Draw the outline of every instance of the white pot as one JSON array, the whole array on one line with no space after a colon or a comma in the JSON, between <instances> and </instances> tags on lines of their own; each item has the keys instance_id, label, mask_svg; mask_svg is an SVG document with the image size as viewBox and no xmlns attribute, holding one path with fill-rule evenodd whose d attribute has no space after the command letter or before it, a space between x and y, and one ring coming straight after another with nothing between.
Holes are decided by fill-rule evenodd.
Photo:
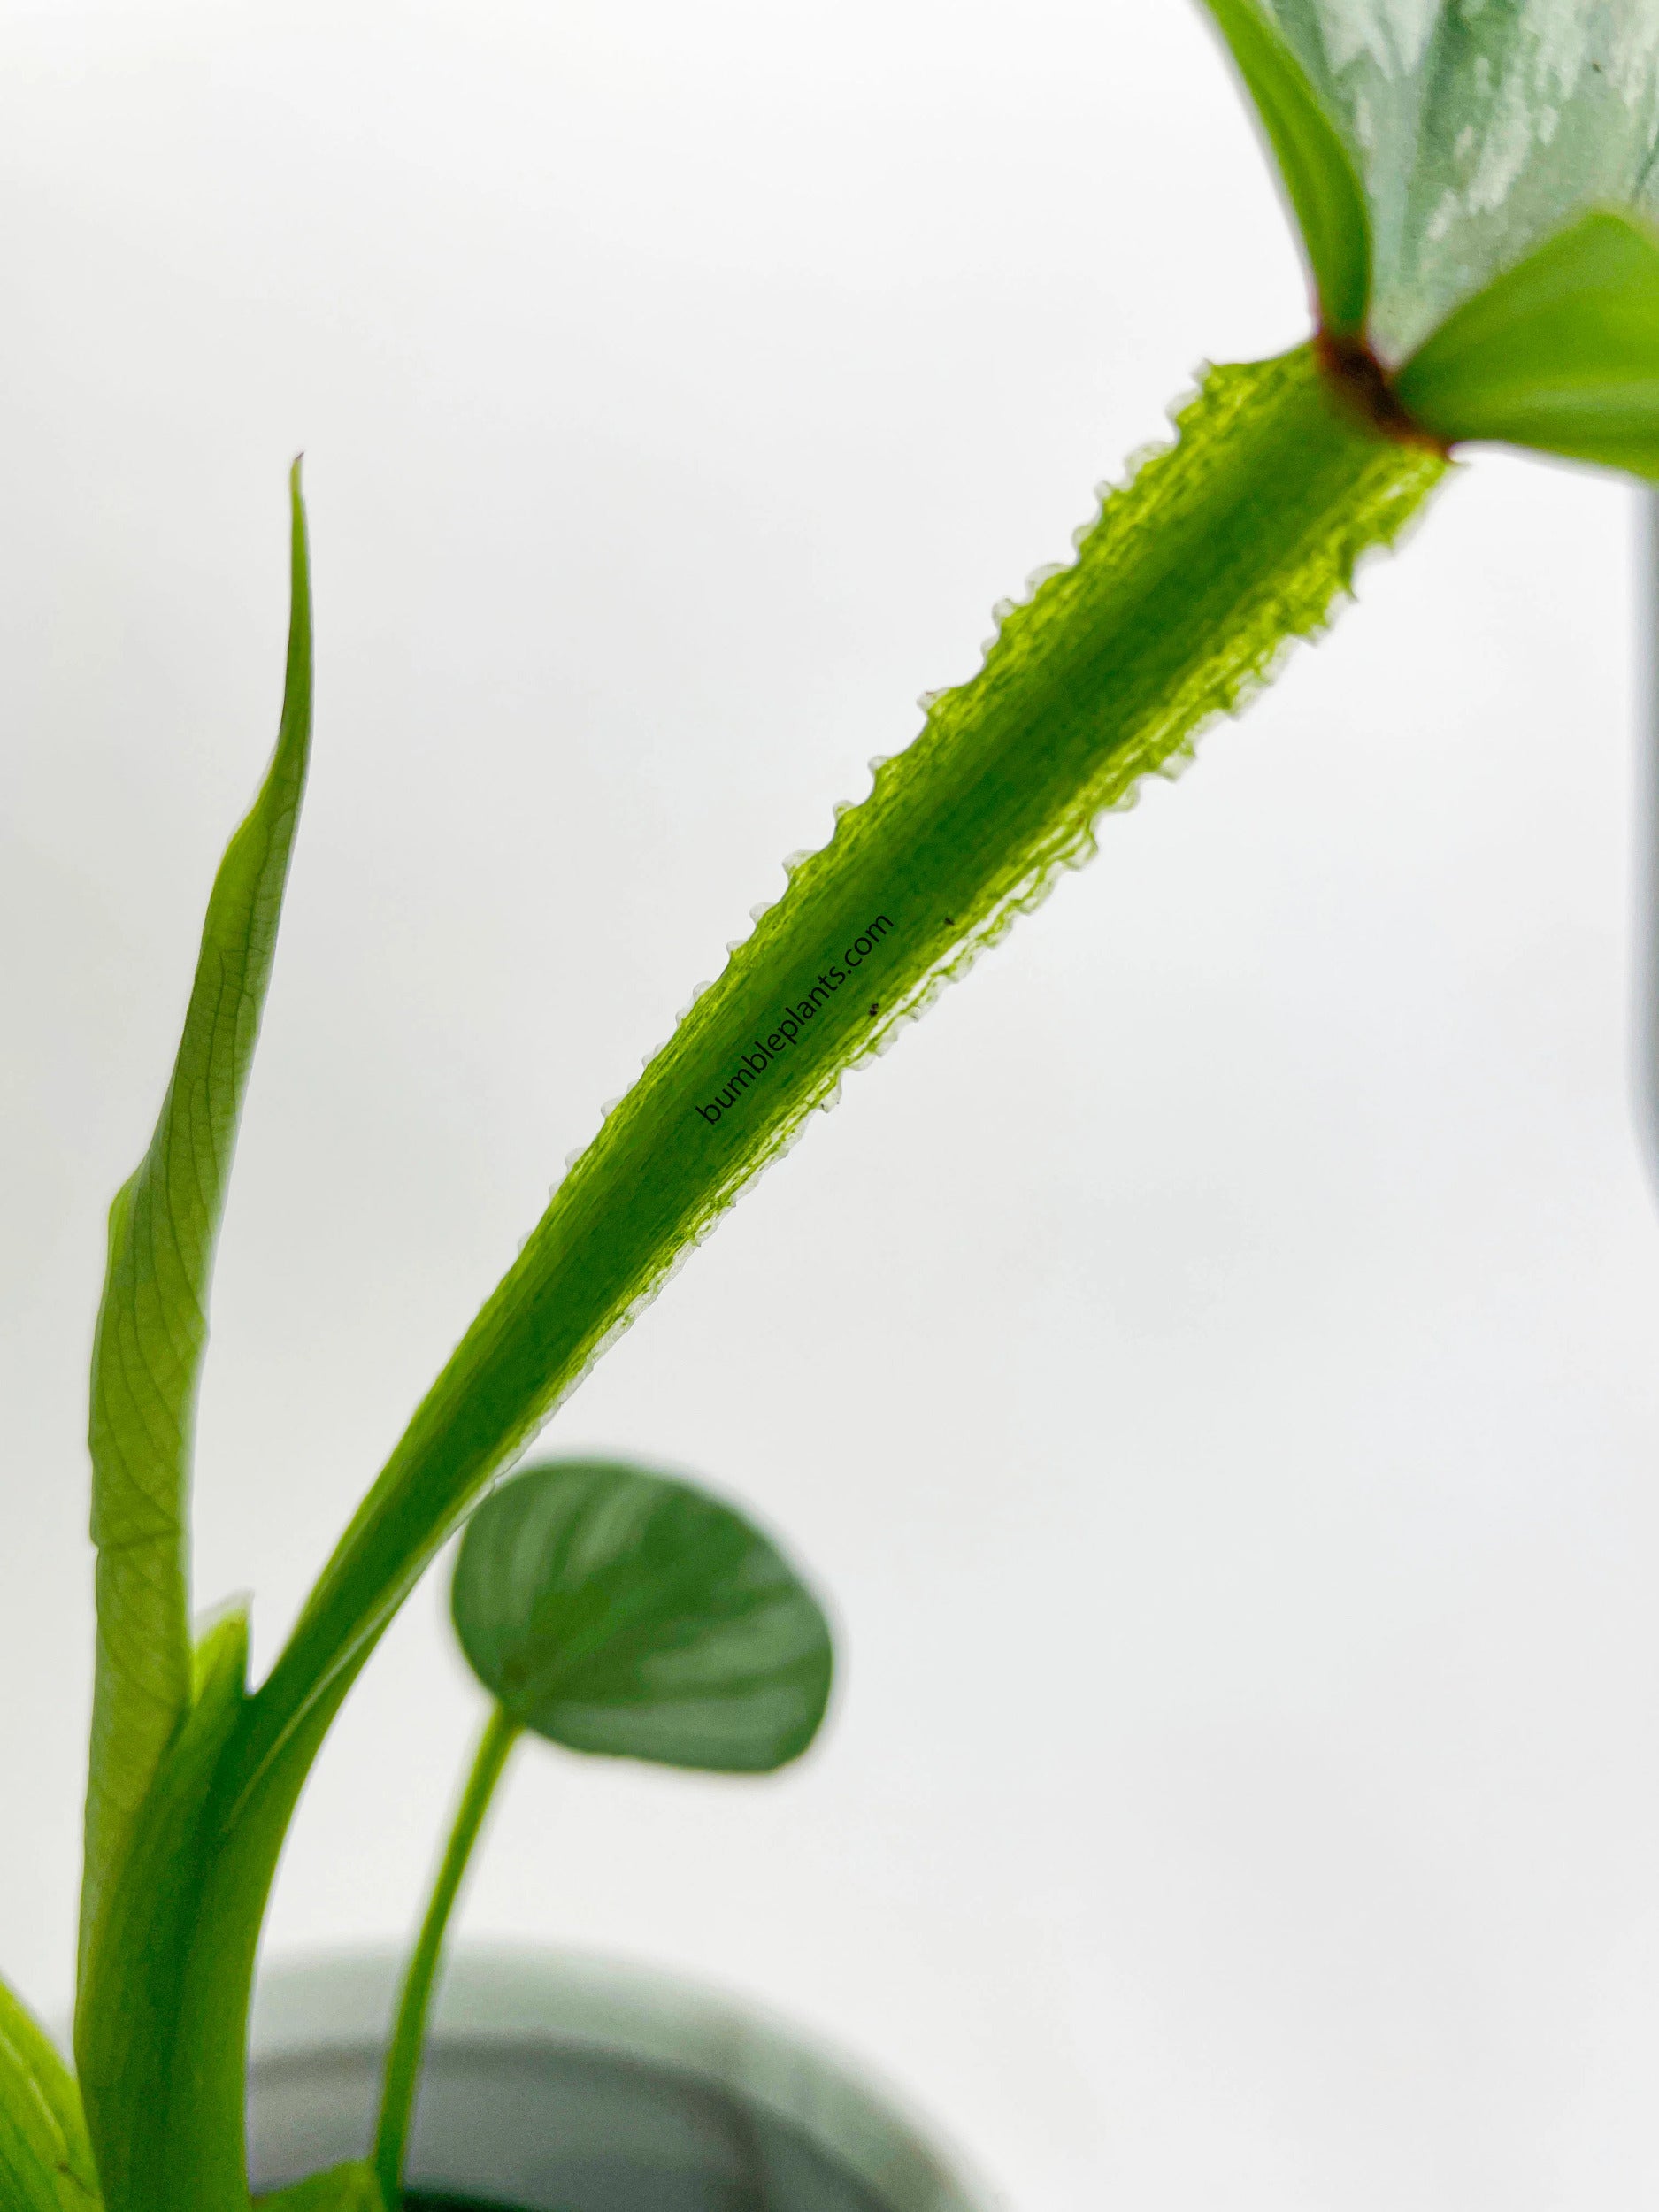
<instances>
[{"instance_id":1,"label":"white pot","mask_svg":"<svg viewBox=\"0 0 1659 2212\"><path fill-rule=\"evenodd\" d=\"M438 2003L410 2149L410 2189L493 2202L522 2212L988 2212L990 2200L868 2078L770 2017L723 1994L632 1967L549 1952L461 1948L449 1963ZM270 2188L366 2151L399 1962L389 1952L274 1964L262 1971L254 2010L250 2136L254 2186Z\"/></svg>"}]
</instances>

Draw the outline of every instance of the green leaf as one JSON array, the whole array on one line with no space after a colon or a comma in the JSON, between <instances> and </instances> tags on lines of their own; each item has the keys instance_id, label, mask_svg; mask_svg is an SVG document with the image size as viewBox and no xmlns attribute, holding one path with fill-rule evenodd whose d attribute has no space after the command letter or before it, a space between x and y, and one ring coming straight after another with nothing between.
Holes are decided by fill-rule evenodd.
<instances>
[{"instance_id":1,"label":"green leaf","mask_svg":"<svg viewBox=\"0 0 1659 2212\"><path fill-rule=\"evenodd\" d=\"M371 2165L356 2160L319 2173L280 2191L265 2193L253 2200L260 2212L386 2212L386 2203Z\"/></svg>"},{"instance_id":2,"label":"green leaf","mask_svg":"<svg viewBox=\"0 0 1659 2212\"><path fill-rule=\"evenodd\" d=\"M1253 0L1203 0L1226 42L1253 102L1279 170L1313 275L1321 325L1333 337L1356 337L1363 331L1370 301L1372 263L1370 220L1358 174L1345 144L1294 51Z\"/></svg>"},{"instance_id":3,"label":"green leaf","mask_svg":"<svg viewBox=\"0 0 1659 2212\"><path fill-rule=\"evenodd\" d=\"M1366 188L1375 250L1371 327L1379 349L1392 362L1406 357L1455 309L1590 207L1613 204L1659 215L1659 44L1649 0L1264 0L1340 130Z\"/></svg>"},{"instance_id":4,"label":"green leaf","mask_svg":"<svg viewBox=\"0 0 1659 2212\"><path fill-rule=\"evenodd\" d=\"M463 1536L451 1590L454 1622L467 1660L512 1723L572 1749L727 1773L771 1771L803 1754L818 1731L828 1700L833 1666L830 1630L817 1601L773 1545L736 1511L687 1484L626 1463L573 1460L547 1463L512 1478L480 1505Z\"/></svg>"},{"instance_id":5,"label":"green leaf","mask_svg":"<svg viewBox=\"0 0 1659 2212\"><path fill-rule=\"evenodd\" d=\"M101 2200L76 2084L45 2032L7 1986L0 1981L0 2207L6 2212L94 2212Z\"/></svg>"},{"instance_id":6,"label":"green leaf","mask_svg":"<svg viewBox=\"0 0 1659 2212\"><path fill-rule=\"evenodd\" d=\"M275 754L257 802L228 846L213 886L176 1064L149 1151L111 1208L107 1272L93 1352L89 1441L93 1465L92 1534L96 1548L97 1646L81 1907L83 1959L146 1792L190 1703L191 1680L187 1517L195 1409L214 1249L248 1074L257 1041L308 759L311 712L311 622L304 518L296 464L290 483L292 605L284 702Z\"/></svg>"},{"instance_id":7,"label":"green leaf","mask_svg":"<svg viewBox=\"0 0 1659 2212\"><path fill-rule=\"evenodd\" d=\"M1640 221L1615 211L1596 211L1572 224L1455 311L1398 373L1397 395L1415 420L1445 442L1499 441L1603 464L1659 480L1659 239Z\"/></svg>"}]
</instances>

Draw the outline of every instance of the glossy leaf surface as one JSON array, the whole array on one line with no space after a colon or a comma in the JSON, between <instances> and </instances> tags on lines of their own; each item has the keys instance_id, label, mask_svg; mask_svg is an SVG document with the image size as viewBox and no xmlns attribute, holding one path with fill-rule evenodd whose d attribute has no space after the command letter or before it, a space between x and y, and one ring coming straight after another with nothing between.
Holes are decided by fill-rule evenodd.
<instances>
[{"instance_id":1,"label":"glossy leaf surface","mask_svg":"<svg viewBox=\"0 0 1659 2212\"><path fill-rule=\"evenodd\" d=\"M1340 128L1358 168L1371 208L1374 255L1373 328L1386 358L1402 360L1455 308L1593 205L1618 205L1659 213L1659 10L1648 0L1264 0Z\"/></svg>"},{"instance_id":2,"label":"glossy leaf surface","mask_svg":"<svg viewBox=\"0 0 1659 2212\"><path fill-rule=\"evenodd\" d=\"M191 1701L191 1662L187 1522L195 1409L213 1256L242 1100L257 1036L308 758L311 717L311 632L306 534L296 468L291 482L291 611L285 695L275 754L254 806L229 843L212 888L176 1064L150 1149L111 1209L107 1273L94 1346L89 1440L93 1466L92 1535L96 1547L97 1644L81 1910L82 1960L143 1798Z\"/></svg>"},{"instance_id":3,"label":"glossy leaf surface","mask_svg":"<svg viewBox=\"0 0 1659 2212\"><path fill-rule=\"evenodd\" d=\"M43 2030L5 1985L0 1981L0 2207L6 2212L95 2212L101 2200L75 2082Z\"/></svg>"},{"instance_id":4,"label":"glossy leaf surface","mask_svg":"<svg viewBox=\"0 0 1659 2212\"><path fill-rule=\"evenodd\" d=\"M1400 373L1395 388L1414 419L1446 441L1499 440L1598 462L1659 480L1659 240L1643 223L1619 213L1600 211L1581 219L1455 311Z\"/></svg>"},{"instance_id":5,"label":"glossy leaf surface","mask_svg":"<svg viewBox=\"0 0 1659 2212\"><path fill-rule=\"evenodd\" d=\"M1356 336L1363 327L1370 295L1371 254L1368 213L1355 163L1297 57L1255 0L1205 0L1241 74L1278 165L1310 265L1322 326L1337 336Z\"/></svg>"},{"instance_id":6,"label":"glossy leaf surface","mask_svg":"<svg viewBox=\"0 0 1659 2212\"><path fill-rule=\"evenodd\" d=\"M767 1772L799 1756L811 1742L826 1711L833 1669L830 1630L817 1601L773 1545L735 1510L681 1481L618 1462L552 1461L513 1477L483 1502L466 1527L455 1571L451 1609L466 1658L511 1721L570 1748L710 1771Z\"/></svg>"}]
</instances>

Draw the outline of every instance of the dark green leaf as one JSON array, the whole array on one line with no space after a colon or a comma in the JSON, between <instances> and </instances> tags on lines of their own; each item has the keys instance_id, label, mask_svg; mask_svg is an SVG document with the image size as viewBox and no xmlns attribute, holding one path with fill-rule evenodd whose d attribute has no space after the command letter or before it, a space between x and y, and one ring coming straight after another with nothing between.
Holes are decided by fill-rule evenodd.
<instances>
[{"instance_id":1,"label":"dark green leaf","mask_svg":"<svg viewBox=\"0 0 1659 2212\"><path fill-rule=\"evenodd\" d=\"M256 803L229 844L213 886L176 1064L150 1149L111 1209L107 1273L94 1348L89 1440L93 1464L92 1535L98 1548L96 1665L81 1907L82 1959L146 1792L191 1700L187 1515L195 1409L213 1254L243 1096L259 1026L308 758L311 713L311 630L305 526L296 466L291 482L291 615L284 703L275 754Z\"/></svg>"},{"instance_id":2,"label":"dark green leaf","mask_svg":"<svg viewBox=\"0 0 1659 2212\"><path fill-rule=\"evenodd\" d=\"M1556 235L1452 314L1398 373L1397 394L1417 422L1447 442L1501 440L1659 478L1659 240L1641 221L1615 211L1595 211Z\"/></svg>"},{"instance_id":3,"label":"dark green leaf","mask_svg":"<svg viewBox=\"0 0 1659 2212\"><path fill-rule=\"evenodd\" d=\"M825 1715L832 1673L832 1638L819 1605L774 1547L736 1512L682 1482L623 1463L574 1461L549 1463L514 1477L484 1502L465 1529L451 1594L457 1631L470 1663L513 1722L572 1749L734 1773L772 1770L802 1754Z\"/></svg>"},{"instance_id":4,"label":"dark green leaf","mask_svg":"<svg viewBox=\"0 0 1659 2212\"><path fill-rule=\"evenodd\" d=\"M280 2191L264 2194L253 2200L257 2212L386 2212L386 2204L372 2167L365 2162L354 2161L321 2172Z\"/></svg>"},{"instance_id":5,"label":"dark green leaf","mask_svg":"<svg viewBox=\"0 0 1659 2212\"><path fill-rule=\"evenodd\" d=\"M4 1982L0 1982L0 2207L6 2212L93 2212L101 2201L76 2084L47 2035Z\"/></svg>"},{"instance_id":6,"label":"dark green leaf","mask_svg":"<svg viewBox=\"0 0 1659 2212\"><path fill-rule=\"evenodd\" d=\"M1294 51L1254 0L1204 0L1241 74L1275 157L1314 277L1322 326L1334 336L1358 336L1365 325L1371 290L1371 248L1369 216L1357 171L1337 129Z\"/></svg>"}]
</instances>

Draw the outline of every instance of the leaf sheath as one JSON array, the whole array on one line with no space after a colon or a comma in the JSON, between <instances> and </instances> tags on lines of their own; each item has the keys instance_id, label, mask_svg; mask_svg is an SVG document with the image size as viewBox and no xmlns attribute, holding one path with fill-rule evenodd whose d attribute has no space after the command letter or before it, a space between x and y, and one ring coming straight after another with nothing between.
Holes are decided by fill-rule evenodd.
<instances>
[{"instance_id":1,"label":"leaf sheath","mask_svg":"<svg viewBox=\"0 0 1659 2212\"><path fill-rule=\"evenodd\" d=\"M97 1640L81 1924L83 1966L111 1880L128 1844L138 1809L191 1701L191 1665L187 1520L195 1411L213 1256L244 1092L259 1027L308 759L311 716L311 626L306 540L296 465L291 482L291 616L284 702L274 757L255 804L229 844L214 882L176 1063L150 1147L111 1209L107 1271L93 1349L89 1439L93 1471L92 1537L96 1548Z\"/></svg>"}]
</instances>

